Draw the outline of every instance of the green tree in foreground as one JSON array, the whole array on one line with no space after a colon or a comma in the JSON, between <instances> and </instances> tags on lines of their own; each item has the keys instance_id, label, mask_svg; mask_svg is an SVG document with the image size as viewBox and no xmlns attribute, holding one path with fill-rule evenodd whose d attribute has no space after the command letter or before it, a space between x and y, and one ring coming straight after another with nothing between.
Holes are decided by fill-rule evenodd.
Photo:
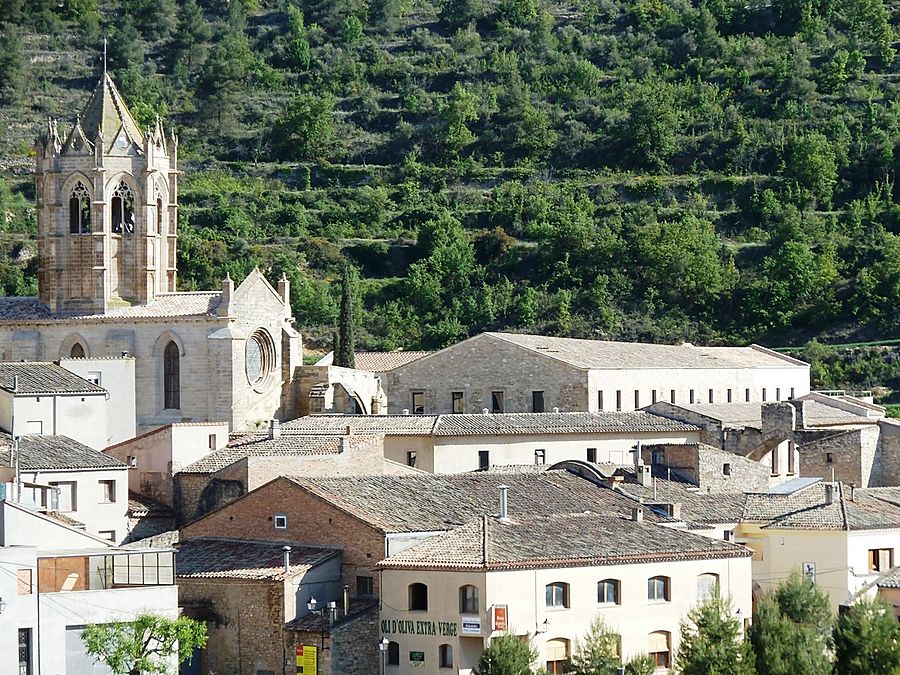
<instances>
[{"instance_id":1,"label":"green tree in foreground","mask_svg":"<svg viewBox=\"0 0 900 675\"><path fill-rule=\"evenodd\" d=\"M578 642L571 660L571 672L577 675L614 675L620 664L618 644L619 636L608 628L601 617L596 617L592 622L583 640Z\"/></svg>"},{"instance_id":2,"label":"green tree in foreground","mask_svg":"<svg viewBox=\"0 0 900 675\"><path fill-rule=\"evenodd\" d=\"M505 634L498 638L492 639L489 646L483 653L474 671L475 675L532 675L531 665L537 657L537 653L530 643L525 641L514 635Z\"/></svg>"},{"instance_id":3,"label":"green tree in foreground","mask_svg":"<svg viewBox=\"0 0 900 675\"><path fill-rule=\"evenodd\" d=\"M205 624L186 617L180 617L174 620L151 614L141 614L134 621L103 624L92 624L87 626L81 634L87 653L95 657L98 662L106 663L115 675L144 675L164 674L170 672L171 656L176 655L179 664L189 660L195 648L205 647L207 640L207 629Z\"/></svg>"},{"instance_id":4,"label":"green tree in foreground","mask_svg":"<svg viewBox=\"0 0 900 675\"><path fill-rule=\"evenodd\" d=\"M337 347L333 361L336 366L351 368L355 368L355 342L353 320L353 302L349 267L346 263L343 268L341 287L342 292L339 319L339 329Z\"/></svg>"},{"instance_id":5,"label":"green tree in foreground","mask_svg":"<svg viewBox=\"0 0 900 675\"><path fill-rule=\"evenodd\" d=\"M757 672L773 675L828 675L833 671L830 658L831 626L831 616L829 600L826 595L796 572L778 587L773 595L762 598L757 605L752 624L748 632L755 659Z\"/></svg>"},{"instance_id":6,"label":"green tree in foreground","mask_svg":"<svg viewBox=\"0 0 900 675\"><path fill-rule=\"evenodd\" d=\"M836 656L835 671L838 675L867 675L873 673L895 674L900 673L900 627L894 615L892 607L880 598L861 600L852 606L847 612L840 615L833 629L833 636Z\"/></svg>"},{"instance_id":7,"label":"green tree in foreground","mask_svg":"<svg viewBox=\"0 0 900 675\"><path fill-rule=\"evenodd\" d=\"M753 663L753 655L741 634L740 622L733 614L730 600L722 597L717 590L713 597L690 610L687 617L681 624L682 639L676 660L676 666L683 675L750 675L754 672Z\"/></svg>"}]
</instances>

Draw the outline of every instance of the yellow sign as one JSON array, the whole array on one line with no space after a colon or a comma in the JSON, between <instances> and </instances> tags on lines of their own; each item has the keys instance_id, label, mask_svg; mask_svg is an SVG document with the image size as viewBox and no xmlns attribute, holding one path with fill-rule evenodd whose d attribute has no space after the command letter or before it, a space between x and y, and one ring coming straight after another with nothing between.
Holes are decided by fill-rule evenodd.
<instances>
[{"instance_id":1,"label":"yellow sign","mask_svg":"<svg viewBox=\"0 0 900 675\"><path fill-rule=\"evenodd\" d=\"M317 675L317 647L308 645L300 645L296 647L296 659L297 673L305 675Z\"/></svg>"}]
</instances>

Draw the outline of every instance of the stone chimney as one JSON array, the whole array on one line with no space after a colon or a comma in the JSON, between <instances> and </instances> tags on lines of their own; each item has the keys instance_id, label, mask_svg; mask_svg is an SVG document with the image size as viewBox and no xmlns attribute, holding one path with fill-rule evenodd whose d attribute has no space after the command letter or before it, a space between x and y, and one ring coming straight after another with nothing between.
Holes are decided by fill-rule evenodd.
<instances>
[{"instance_id":1,"label":"stone chimney","mask_svg":"<svg viewBox=\"0 0 900 675\"><path fill-rule=\"evenodd\" d=\"M643 521L643 508L639 506L631 508L631 521L639 523Z\"/></svg>"},{"instance_id":2,"label":"stone chimney","mask_svg":"<svg viewBox=\"0 0 900 675\"><path fill-rule=\"evenodd\" d=\"M289 317L291 316L290 301L290 283L286 276L287 275L283 272L277 286L278 293L285 306L285 316Z\"/></svg>"},{"instance_id":3,"label":"stone chimney","mask_svg":"<svg viewBox=\"0 0 900 675\"><path fill-rule=\"evenodd\" d=\"M830 505L834 503L835 489L837 485L830 483L825 485L825 504Z\"/></svg>"},{"instance_id":4,"label":"stone chimney","mask_svg":"<svg viewBox=\"0 0 900 675\"><path fill-rule=\"evenodd\" d=\"M509 520L508 511L508 494L509 486L505 485L498 486L500 494L500 511L498 519L502 522L506 522Z\"/></svg>"},{"instance_id":5,"label":"stone chimney","mask_svg":"<svg viewBox=\"0 0 900 675\"><path fill-rule=\"evenodd\" d=\"M805 420L806 412L806 408L809 401L805 400L791 400L790 403L795 409L795 428L801 430L807 428Z\"/></svg>"},{"instance_id":6,"label":"stone chimney","mask_svg":"<svg viewBox=\"0 0 900 675\"><path fill-rule=\"evenodd\" d=\"M268 435L269 440L275 440L279 438L281 434L280 424L279 420L275 419L271 419L269 422Z\"/></svg>"},{"instance_id":7,"label":"stone chimney","mask_svg":"<svg viewBox=\"0 0 900 675\"><path fill-rule=\"evenodd\" d=\"M217 315L223 317L231 316L230 311L230 303L234 293L234 283L228 272L222 282L221 300L217 310Z\"/></svg>"}]
</instances>

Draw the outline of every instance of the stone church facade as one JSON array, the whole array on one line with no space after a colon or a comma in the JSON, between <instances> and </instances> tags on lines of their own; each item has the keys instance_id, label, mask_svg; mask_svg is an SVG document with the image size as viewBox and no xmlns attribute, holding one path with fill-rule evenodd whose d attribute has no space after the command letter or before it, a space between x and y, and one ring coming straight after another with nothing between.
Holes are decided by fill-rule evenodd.
<instances>
[{"instance_id":1,"label":"stone church facade","mask_svg":"<svg viewBox=\"0 0 900 675\"><path fill-rule=\"evenodd\" d=\"M124 351L136 358L137 421L142 430L177 421L227 421L232 429L243 429L260 420L290 417L298 405L293 371L302 363L302 338L293 327L286 278L274 289L257 269L237 286L227 277L218 291L178 292L176 256L178 205L177 137L165 135L161 121L142 133L106 72L84 110L64 139L52 120L36 142L36 202L38 218L39 298L0 298L0 360L53 360L72 357L119 357Z\"/></svg>"}]
</instances>

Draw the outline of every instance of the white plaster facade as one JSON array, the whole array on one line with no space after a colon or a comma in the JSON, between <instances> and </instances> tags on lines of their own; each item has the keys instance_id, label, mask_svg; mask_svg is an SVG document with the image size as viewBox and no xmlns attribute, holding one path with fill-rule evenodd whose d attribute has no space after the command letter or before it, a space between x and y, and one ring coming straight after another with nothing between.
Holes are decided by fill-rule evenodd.
<instances>
[{"instance_id":1,"label":"white plaster facade","mask_svg":"<svg viewBox=\"0 0 900 675\"><path fill-rule=\"evenodd\" d=\"M0 427L15 436L22 436L27 434L67 436L99 451L107 445L107 392L57 393L40 395L18 394L0 390Z\"/></svg>"},{"instance_id":2,"label":"white plaster facade","mask_svg":"<svg viewBox=\"0 0 900 675\"><path fill-rule=\"evenodd\" d=\"M136 433L136 415L135 360L133 356L121 356L104 358L60 358L59 365L69 371L107 390L108 394L106 415L107 437L102 449L108 446L134 437Z\"/></svg>"}]
</instances>

